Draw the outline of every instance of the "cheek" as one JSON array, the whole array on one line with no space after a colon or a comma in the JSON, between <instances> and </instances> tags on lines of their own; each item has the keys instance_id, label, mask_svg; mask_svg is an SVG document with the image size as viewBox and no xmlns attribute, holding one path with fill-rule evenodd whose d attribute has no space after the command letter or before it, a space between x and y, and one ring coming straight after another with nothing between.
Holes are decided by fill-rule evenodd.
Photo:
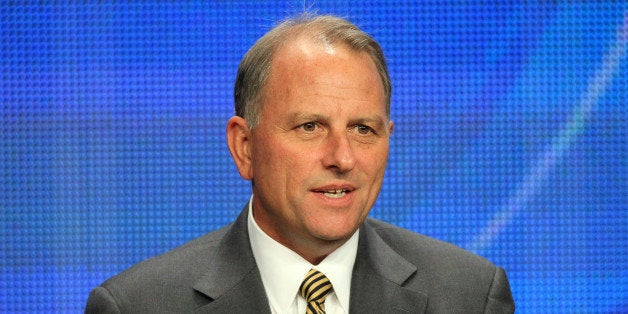
<instances>
[{"instance_id":1,"label":"cheek","mask_svg":"<svg viewBox=\"0 0 628 314\"><path fill-rule=\"evenodd\" d=\"M274 139L272 135L263 132L256 135L253 141L252 151L252 155L256 168L261 169L259 170L269 167L274 167L280 157L278 157L281 153L283 149L279 142Z\"/></svg>"},{"instance_id":2,"label":"cheek","mask_svg":"<svg viewBox=\"0 0 628 314\"><path fill-rule=\"evenodd\" d=\"M288 181L295 178L305 170L308 156L311 158L311 154L305 149L299 149L278 141L261 140L257 143L258 145L253 153L255 157L254 166L255 170L258 175L263 175L275 178L277 180L281 180Z\"/></svg>"},{"instance_id":3,"label":"cheek","mask_svg":"<svg viewBox=\"0 0 628 314\"><path fill-rule=\"evenodd\" d=\"M310 152L303 150L297 152L293 151L284 151L282 155L278 156L278 160L285 172L286 177L285 179L289 189L296 187L306 181L312 172L314 166L310 160L314 157Z\"/></svg>"},{"instance_id":4,"label":"cheek","mask_svg":"<svg viewBox=\"0 0 628 314\"><path fill-rule=\"evenodd\" d=\"M290 141L284 141L286 142L275 143L273 147L273 153L279 162L285 165L298 168L306 166L310 167L311 160L316 159L319 153L316 149L309 145L305 145L302 143L297 143Z\"/></svg>"},{"instance_id":5,"label":"cheek","mask_svg":"<svg viewBox=\"0 0 628 314\"><path fill-rule=\"evenodd\" d=\"M383 149L369 151L361 155L360 162L363 166L364 171L369 172L369 174L375 176L372 178L376 178L375 174L376 175L382 175L384 172L386 167L388 155L388 149L381 148Z\"/></svg>"}]
</instances>

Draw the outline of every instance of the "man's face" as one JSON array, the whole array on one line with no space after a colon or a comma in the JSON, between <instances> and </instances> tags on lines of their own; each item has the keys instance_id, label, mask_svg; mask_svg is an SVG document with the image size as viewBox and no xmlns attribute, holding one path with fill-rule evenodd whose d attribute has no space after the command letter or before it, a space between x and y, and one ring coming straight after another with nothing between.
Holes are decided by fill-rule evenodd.
<instances>
[{"instance_id":1,"label":"man's face","mask_svg":"<svg viewBox=\"0 0 628 314\"><path fill-rule=\"evenodd\" d=\"M342 244L353 234L364 220L377 198L383 179L388 153L392 124L387 117L382 84L375 65L366 53L357 53L341 45L330 46L298 39L294 44L282 47L276 53L264 91L259 123L251 132L251 172L253 183L255 220L266 233L279 242L299 253L303 253L312 247L333 243Z\"/></svg>"}]
</instances>

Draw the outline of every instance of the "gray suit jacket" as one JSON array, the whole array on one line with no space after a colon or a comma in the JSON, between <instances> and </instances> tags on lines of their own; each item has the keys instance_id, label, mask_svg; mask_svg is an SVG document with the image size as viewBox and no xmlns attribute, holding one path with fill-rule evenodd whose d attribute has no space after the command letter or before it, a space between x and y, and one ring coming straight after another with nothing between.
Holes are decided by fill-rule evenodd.
<instances>
[{"instance_id":1,"label":"gray suit jacket","mask_svg":"<svg viewBox=\"0 0 628 314\"><path fill-rule=\"evenodd\" d=\"M352 276L350 303L350 313L514 313L514 304L505 272L484 259L447 243L439 241L372 219L367 219L360 230L359 246ZM169 252L142 262L108 280L91 292L86 307L86 313L271 313L258 268L251 251L247 228L247 206L243 211L233 224L205 235Z\"/></svg>"}]
</instances>

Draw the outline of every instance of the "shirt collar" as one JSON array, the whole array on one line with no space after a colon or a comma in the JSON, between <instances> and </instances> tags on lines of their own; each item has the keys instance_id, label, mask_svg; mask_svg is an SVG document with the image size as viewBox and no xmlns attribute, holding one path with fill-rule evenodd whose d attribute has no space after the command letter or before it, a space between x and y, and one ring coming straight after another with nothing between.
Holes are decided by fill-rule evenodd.
<instances>
[{"instance_id":1,"label":"shirt collar","mask_svg":"<svg viewBox=\"0 0 628 314\"><path fill-rule=\"evenodd\" d=\"M341 305L348 314L349 306L352 272L358 248L359 230L355 232L349 240L329 255L318 265L313 265L299 255L268 236L257 224L253 216L252 204L253 196L251 196L248 208L248 229L252 251L259 269L266 292L272 306L280 310L289 308L297 296L297 292L302 280L310 269L314 268L322 272L328 277L334 288L335 293Z\"/></svg>"}]
</instances>

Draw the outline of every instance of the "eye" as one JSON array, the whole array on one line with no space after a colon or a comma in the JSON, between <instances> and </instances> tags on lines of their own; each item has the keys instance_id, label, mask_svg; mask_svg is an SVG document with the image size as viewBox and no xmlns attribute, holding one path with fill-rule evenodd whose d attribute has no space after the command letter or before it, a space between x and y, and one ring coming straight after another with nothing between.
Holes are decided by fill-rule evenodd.
<instances>
[{"instance_id":1,"label":"eye","mask_svg":"<svg viewBox=\"0 0 628 314\"><path fill-rule=\"evenodd\" d=\"M374 130L370 127L365 125L359 124L360 125L356 125L355 128L359 134L366 135L370 133L374 133Z\"/></svg>"},{"instance_id":2,"label":"eye","mask_svg":"<svg viewBox=\"0 0 628 314\"><path fill-rule=\"evenodd\" d=\"M309 132L314 132L316 130L317 126L318 125L314 122L310 122L303 124L300 126L304 131Z\"/></svg>"}]
</instances>

